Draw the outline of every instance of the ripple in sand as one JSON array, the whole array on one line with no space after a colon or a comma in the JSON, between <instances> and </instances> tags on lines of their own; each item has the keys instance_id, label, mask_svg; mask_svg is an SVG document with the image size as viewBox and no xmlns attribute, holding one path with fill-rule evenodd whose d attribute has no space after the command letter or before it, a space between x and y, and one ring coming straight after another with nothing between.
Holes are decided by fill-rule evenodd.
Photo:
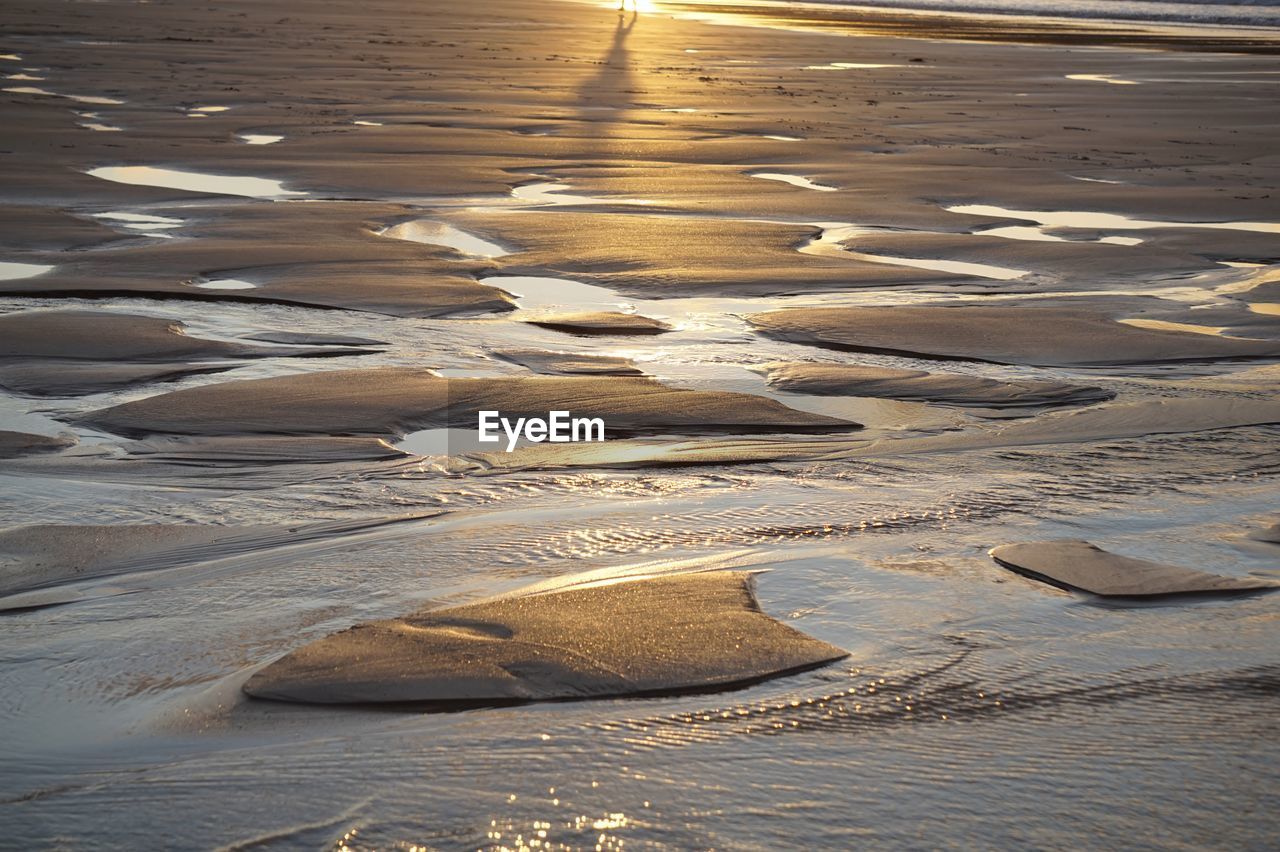
<instances>
[{"instance_id":1,"label":"ripple in sand","mask_svg":"<svg viewBox=\"0 0 1280 852\"><path fill-rule=\"evenodd\" d=\"M43 274L53 269L54 265L47 265L11 262L0 262L0 280L12 280L28 278Z\"/></svg>"},{"instance_id":2,"label":"ripple in sand","mask_svg":"<svg viewBox=\"0 0 1280 852\"><path fill-rule=\"evenodd\" d=\"M1104 230L1128 230L1166 228L1186 228L1232 230L1272 233L1280 233L1280 222L1255 222L1239 221L1217 222L1185 222L1135 219L1118 214L1080 211L1036 211L1011 209L993 205L966 204L946 207L949 212L981 216L990 216L1034 221L1043 227L1093 229Z\"/></svg>"},{"instance_id":3,"label":"ripple in sand","mask_svg":"<svg viewBox=\"0 0 1280 852\"><path fill-rule=\"evenodd\" d=\"M763 172L750 173L750 177L782 182L798 187L812 190L828 192L837 191L839 187L818 184L806 177L783 173Z\"/></svg>"},{"instance_id":4,"label":"ripple in sand","mask_svg":"<svg viewBox=\"0 0 1280 852\"><path fill-rule=\"evenodd\" d=\"M249 145L267 145L276 143L286 138L282 135L264 134L243 133L237 134L237 138Z\"/></svg>"},{"instance_id":5,"label":"ripple in sand","mask_svg":"<svg viewBox=\"0 0 1280 852\"><path fill-rule=\"evenodd\" d=\"M1066 79L1078 81L1098 82L1116 85L1138 85L1137 81L1120 78L1114 75L1104 74L1072 74L1064 76Z\"/></svg>"},{"instance_id":6,"label":"ripple in sand","mask_svg":"<svg viewBox=\"0 0 1280 852\"><path fill-rule=\"evenodd\" d=\"M29 87L8 87L3 89L4 92L66 98L82 103L98 105L117 105L124 104L123 100L102 96L73 95L58 93L41 88L27 86Z\"/></svg>"},{"instance_id":7,"label":"ripple in sand","mask_svg":"<svg viewBox=\"0 0 1280 852\"><path fill-rule=\"evenodd\" d=\"M428 219L417 219L389 226L377 231L378 235L396 239L447 247L465 255L482 258L495 258L510 254L509 250L498 244L481 238L450 225Z\"/></svg>"},{"instance_id":8,"label":"ripple in sand","mask_svg":"<svg viewBox=\"0 0 1280 852\"><path fill-rule=\"evenodd\" d=\"M281 181L253 177L221 175L147 166L110 166L88 170L86 174L106 180L120 183L158 187L214 194L264 198L274 198L292 196L306 196L305 192L286 190Z\"/></svg>"}]
</instances>

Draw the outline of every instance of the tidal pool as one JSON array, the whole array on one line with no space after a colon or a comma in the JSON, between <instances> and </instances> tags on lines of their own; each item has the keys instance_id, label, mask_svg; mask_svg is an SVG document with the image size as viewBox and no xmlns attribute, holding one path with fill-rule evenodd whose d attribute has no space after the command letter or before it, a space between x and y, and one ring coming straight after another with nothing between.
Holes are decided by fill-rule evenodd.
<instances>
[{"instance_id":1,"label":"tidal pool","mask_svg":"<svg viewBox=\"0 0 1280 852\"><path fill-rule=\"evenodd\" d=\"M56 268L52 265L48 265L14 262L0 262L0 280L17 280L32 277L43 274Z\"/></svg>"},{"instance_id":2,"label":"tidal pool","mask_svg":"<svg viewBox=\"0 0 1280 852\"><path fill-rule=\"evenodd\" d=\"M285 189L281 181L255 177L222 175L148 166L110 166L91 169L86 173L92 176L119 183L167 188L214 194L262 198L276 198L304 196L308 193Z\"/></svg>"},{"instance_id":3,"label":"tidal pool","mask_svg":"<svg viewBox=\"0 0 1280 852\"><path fill-rule=\"evenodd\" d=\"M785 173L765 172L750 173L750 177L782 182L798 187L812 190L828 192L837 191L838 187L815 183L809 178Z\"/></svg>"},{"instance_id":4,"label":"tidal pool","mask_svg":"<svg viewBox=\"0 0 1280 852\"><path fill-rule=\"evenodd\" d=\"M1270 233L1280 233L1280 222L1227 221L1223 222L1191 222L1137 219L1118 214L1082 211L1040 211L1011 209L994 205L972 204L946 206L949 212L1027 220L1038 223L1042 227L1052 227L1109 230L1141 230L1163 228L1186 228L1248 231Z\"/></svg>"},{"instance_id":5,"label":"tidal pool","mask_svg":"<svg viewBox=\"0 0 1280 852\"><path fill-rule=\"evenodd\" d=\"M466 255L483 258L495 258L510 254L509 250L500 245L469 233L448 224L428 219L417 219L389 226L377 231L378 235L396 239L447 247Z\"/></svg>"}]
</instances>

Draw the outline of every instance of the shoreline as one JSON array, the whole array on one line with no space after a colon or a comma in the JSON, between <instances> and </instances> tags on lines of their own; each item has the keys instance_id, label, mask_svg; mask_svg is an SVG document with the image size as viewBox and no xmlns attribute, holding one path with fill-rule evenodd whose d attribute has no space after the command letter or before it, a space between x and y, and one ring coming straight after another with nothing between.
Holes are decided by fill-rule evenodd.
<instances>
[{"instance_id":1,"label":"shoreline","mask_svg":"<svg viewBox=\"0 0 1280 852\"><path fill-rule=\"evenodd\" d=\"M654 9L712 23L864 37L883 36L931 40L938 39L990 43L1140 48L1270 55L1280 53L1280 29L1258 26L1076 17L1058 17L992 13L977 11L953 11L762 0L659 0Z\"/></svg>"}]
</instances>

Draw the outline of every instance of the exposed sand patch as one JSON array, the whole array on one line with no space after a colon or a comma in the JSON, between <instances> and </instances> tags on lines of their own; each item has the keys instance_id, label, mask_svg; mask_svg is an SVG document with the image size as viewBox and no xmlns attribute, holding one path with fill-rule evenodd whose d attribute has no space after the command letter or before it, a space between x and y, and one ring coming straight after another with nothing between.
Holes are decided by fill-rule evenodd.
<instances>
[{"instance_id":1,"label":"exposed sand patch","mask_svg":"<svg viewBox=\"0 0 1280 852\"><path fill-rule=\"evenodd\" d=\"M587 312L541 315L523 320L529 324L577 335L652 335L661 334L672 330L672 326L662 321L641 315L616 312L599 311Z\"/></svg>"},{"instance_id":2,"label":"exposed sand patch","mask_svg":"<svg viewBox=\"0 0 1280 852\"><path fill-rule=\"evenodd\" d=\"M1228 594L1277 588L1280 584L1262 579L1225 577L1191 569L1112 554L1085 541L1063 540L999 546L990 551L993 559L1006 568L1052 585L1109 597L1148 597L1187 594Z\"/></svg>"},{"instance_id":3,"label":"exposed sand patch","mask_svg":"<svg viewBox=\"0 0 1280 852\"><path fill-rule=\"evenodd\" d=\"M766 364L769 384L781 390L806 394L864 396L923 401L970 407L1009 408L1088 404L1112 399L1115 393L1095 387L1085 387L1050 381L1002 381L965 375L842 364L803 362Z\"/></svg>"},{"instance_id":4,"label":"exposed sand patch","mask_svg":"<svg viewBox=\"0 0 1280 852\"><path fill-rule=\"evenodd\" d=\"M961 308L924 306L812 309L796 309L753 315L750 320L760 331L791 341L848 350L1001 363L1050 366L1126 365L1280 357L1280 341L1258 341L1143 329L1119 323L1100 311L1054 307L988 307L969 304Z\"/></svg>"},{"instance_id":5,"label":"exposed sand patch","mask_svg":"<svg viewBox=\"0 0 1280 852\"><path fill-rule=\"evenodd\" d=\"M709 572L583 585L420 613L402 618L359 625L296 650L252 676L243 688L250 696L283 701L332 704L367 703L505 702L657 694L720 688L814 667L843 658L847 652L799 633L762 613L753 594L750 575L739 572Z\"/></svg>"},{"instance_id":6,"label":"exposed sand patch","mask_svg":"<svg viewBox=\"0 0 1280 852\"><path fill-rule=\"evenodd\" d=\"M93 596L75 584L123 574L137 574L229 559L240 559L254 553L311 545L421 517L417 516L283 526L264 525L227 527L187 524L101 525L65 525L43 524L14 527L0 531L0 611L54 605Z\"/></svg>"},{"instance_id":7,"label":"exposed sand patch","mask_svg":"<svg viewBox=\"0 0 1280 852\"><path fill-rule=\"evenodd\" d=\"M556 378L540 377L445 378L415 367L332 371L221 383L176 391L87 413L78 422L125 436L154 434L219 435L262 434L289 435L404 435L427 428L475 427L478 410L499 410L507 417L544 416L550 410L569 410L576 417L602 417L610 434L666 432L681 433L846 431L860 427L847 421L793 410L770 399L738 393L683 390L667 387L652 379L625 376Z\"/></svg>"},{"instance_id":8,"label":"exposed sand patch","mask_svg":"<svg viewBox=\"0 0 1280 852\"><path fill-rule=\"evenodd\" d=\"M537 373L552 375L619 375L638 376L644 374L629 358L615 356L522 349L494 350L494 355L507 361L521 365Z\"/></svg>"},{"instance_id":9,"label":"exposed sand patch","mask_svg":"<svg viewBox=\"0 0 1280 852\"><path fill-rule=\"evenodd\" d=\"M78 395L99 392L134 384L231 369L235 364L199 364L191 362L266 357L324 357L366 354L369 350L346 348L267 348L187 336L181 323L159 318L120 313L82 310L55 310L51 311L22 311L0 315L0 385L30 395Z\"/></svg>"},{"instance_id":10,"label":"exposed sand patch","mask_svg":"<svg viewBox=\"0 0 1280 852\"><path fill-rule=\"evenodd\" d=\"M38 454L57 452L73 446L78 442L72 435L52 436L5 430L0 430L0 459L9 459Z\"/></svg>"}]
</instances>

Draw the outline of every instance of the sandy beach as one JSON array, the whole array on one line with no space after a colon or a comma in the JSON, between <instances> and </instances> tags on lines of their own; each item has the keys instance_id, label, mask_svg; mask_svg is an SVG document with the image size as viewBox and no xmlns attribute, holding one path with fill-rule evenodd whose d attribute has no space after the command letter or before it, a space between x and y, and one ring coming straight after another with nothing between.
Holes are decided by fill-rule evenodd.
<instances>
[{"instance_id":1,"label":"sandy beach","mask_svg":"<svg viewBox=\"0 0 1280 852\"><path fill-rule=\"evenodd\" d=\"M0 848L314 849L1267 848L1277 832L1280 567L1280 29L776 3L427 2L13 2L0 23ZM537 437L555 410L604 423L603 442ZM476 434L487 411L530 426L511 451Z\"/></svg>"}]
</instances>

